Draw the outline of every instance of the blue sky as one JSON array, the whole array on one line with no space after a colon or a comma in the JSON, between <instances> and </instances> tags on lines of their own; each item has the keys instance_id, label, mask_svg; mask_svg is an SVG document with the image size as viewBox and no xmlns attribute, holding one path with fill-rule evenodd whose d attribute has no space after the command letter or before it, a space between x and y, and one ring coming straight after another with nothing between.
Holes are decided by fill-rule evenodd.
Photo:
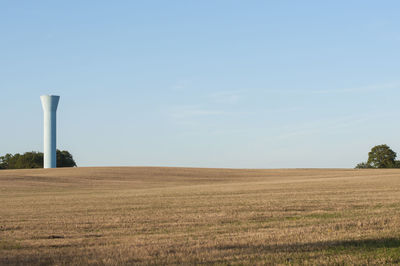
<instances>
[{"instance_id":1,"label":"blue sky","mask_svg":"<svg viewBox=\"0 0 400 266\"><path fill-rule=\"evenodd\" d=\"M254 168L352 167L365 159L372 146L385 143L400 153L399 131L400 95L400 36L399 1L172 1L0 1L0 109L1 115L0 154L42 150L42 111L39 96L43 94L56 94L61 96L58 112L58 148L70 150L79 166L137 165Z\"/></svg>"}]
</instances>

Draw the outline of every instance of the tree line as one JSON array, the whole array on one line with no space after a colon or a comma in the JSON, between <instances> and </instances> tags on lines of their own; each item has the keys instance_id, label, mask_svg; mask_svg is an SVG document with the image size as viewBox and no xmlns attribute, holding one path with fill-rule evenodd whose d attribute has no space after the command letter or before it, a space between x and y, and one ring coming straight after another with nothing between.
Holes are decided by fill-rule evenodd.
<instances>
[{"instance_id":1,"label":"tree line","mask_svg":"<svg viewBox=\"0 0 400 266\"><path fill-rule=\"evenodd\" d=\"M368 158L367 162L362 162L358 164L354 167L358 169L373 168L400 168L400 161L396 159L397 155L387 144L381 144L383 145L378 145L372 148L368 154ZM43 168L43 153L39 152L31 151L33 152L27 152L23 154L15 153L17 154L7 154L3 156L0 156L0 169L15 169L38 168ZM57 162L57 167L75 167L77 166L73 158L72 154L65 150L56 150Z\"/></svg>"},{"instance_id":2,"label":"tree line","mask_svg":"<svg viewBox=\"0 0 400 266\"><path fill-rule=\"evenodd\" d=\"M33 151L31 152L26 152L23 154L16 153L15 155L9 153L3 156L0 156L0 169L15 169L38 168L43 168L43 152L38 152ZM68 151L62 150L64 151L56 150L57 163L57 167L75 167L77 166L74 160L72 155Z\"/></svg>"},{"instance_id":3,"label":"tree line","mask_svg":"<svg viewBox=\"0 0 400 266\"><path fill-rule=\"evenodd\" d=\"M380 145L374 146L368 154L368 158L367 162L363 162L358 164L355 168L359 169L372 168L400 168L400 161L396 159L397 155L388 145L384 144Z\"/></svg>"}]
</instances>

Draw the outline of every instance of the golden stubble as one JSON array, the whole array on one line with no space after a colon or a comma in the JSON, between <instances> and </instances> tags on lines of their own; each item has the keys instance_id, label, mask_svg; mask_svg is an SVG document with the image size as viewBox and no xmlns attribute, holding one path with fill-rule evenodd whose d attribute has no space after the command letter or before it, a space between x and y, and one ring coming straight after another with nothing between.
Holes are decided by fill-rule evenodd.
<instances>
[{"instance_id":1,"label":"golden stubble","mask_svg":"<svg viewBox=\"0 0 400 266\"><path fill-rule=\"evenodd\" d=\"M37 169L31 170L0 170L0 264L54 264L58 265L75 264L117 265L126 264L235 264L363 264L400 263L400 257L395 254L400 251L400 170L301 169L285 170L254 170L137 167L106 167L102 168Z\"/></svg>"}]
</instances>

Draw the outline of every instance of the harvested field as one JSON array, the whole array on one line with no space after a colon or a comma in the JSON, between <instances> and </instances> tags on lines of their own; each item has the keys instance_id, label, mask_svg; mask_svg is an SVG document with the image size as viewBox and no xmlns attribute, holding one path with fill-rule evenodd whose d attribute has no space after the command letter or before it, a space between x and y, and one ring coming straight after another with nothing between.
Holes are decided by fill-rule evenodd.
<instances>
[{"instance_id":1,"label":"harvested field","mask_svg":"<svg viewBox=\"0 0 400 266\"><path fill-rule=\"evenodd\" d=\"M285 170L247 170L139 167L112 167L106 168L81 168L18 170L0 170L0 264L42 264L82 264L109 265L132 264L341 264L400 264L400 170L301 169Z\"/></svg>"}]
</instances>

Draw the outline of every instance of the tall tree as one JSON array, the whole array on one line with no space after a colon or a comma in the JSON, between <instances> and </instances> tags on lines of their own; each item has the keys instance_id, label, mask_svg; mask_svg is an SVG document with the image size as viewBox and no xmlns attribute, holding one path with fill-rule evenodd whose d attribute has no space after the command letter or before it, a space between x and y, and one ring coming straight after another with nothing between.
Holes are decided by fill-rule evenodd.
<instances>
[{"instance_id":1,"label":"tall tree","mask_svg":"<svg viewBox=\"0 0 400 266\"><path fill-rule=\"evenodd\" d=\"M396 164L395 160L397 155L388 145L384 144L382 145L378 145L372 148L370 152L368 154L368 159L367 164L371 166L373 168L393 168L397 165Z\"/></svg>"}]
</instances>

